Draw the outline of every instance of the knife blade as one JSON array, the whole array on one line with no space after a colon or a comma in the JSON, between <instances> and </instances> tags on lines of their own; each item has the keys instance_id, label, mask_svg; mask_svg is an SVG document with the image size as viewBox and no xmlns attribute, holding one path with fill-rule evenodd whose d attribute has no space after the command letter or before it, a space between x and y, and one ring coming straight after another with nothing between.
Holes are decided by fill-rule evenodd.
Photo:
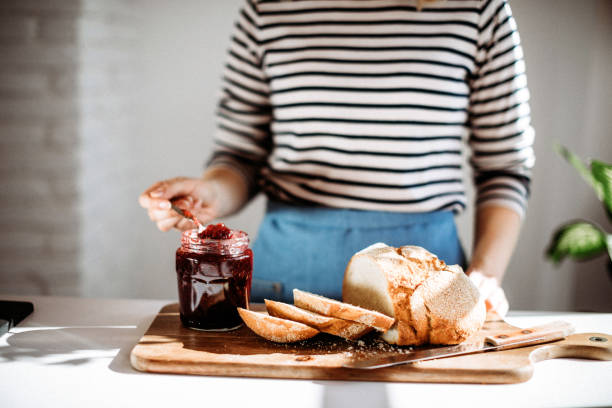
<instances>
[{"instance_id":1,"label":"knife blade","mask_svg":"<svg viewBox=\"0 0 612 408\"><path fill-rule=\"evenodd\" d=\"M456 345L422 349L415 350L407 353L400 353L396 352L381 354L374 356L361 356L357 354L350 360L343 364L344 368L373 369L448 357L509 349L528 346L550 342L562 339L573 333L574 329L571 324L563 321L556 321L547 324L526 329L519 329L514 332L505 332L490 336L475 342L463 343Z\"/></svg>"}]
</instances>

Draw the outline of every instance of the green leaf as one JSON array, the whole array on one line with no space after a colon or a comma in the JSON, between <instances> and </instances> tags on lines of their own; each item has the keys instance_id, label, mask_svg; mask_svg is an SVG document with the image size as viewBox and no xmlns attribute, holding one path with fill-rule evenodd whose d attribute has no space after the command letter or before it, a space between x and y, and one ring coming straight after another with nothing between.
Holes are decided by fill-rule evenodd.
<instances>
[{"instance_id":1,"label":"green leaf","mask_svg":"<svg viewBox=\"0 0 612 408\"><path fill-rule=\"evenodd\" d=\"M578 172L582 177L595 191L597 195L598 199L603 200L603 189L600 183L594 176L590 170L586 167L579 157L560 144L555 144L554 149L572 165Z\"/></svg>"},{"instance_id":2,"label":"green leaf","mask_svg":"<svg viewBox=\"0 0 612 408\"><path fill-rule=\"evenodd\" d=\"M601 198L607 210L608 214L612 213L612 165L594 159L591 163L591 172L593 177L600 186L601 186L602 196Z\"/></svg>"},{"instance_id":3,"label":"green leaf","mask_svg":"<svg viewBox=\"0 0 612 408\"><path fill-rule=\"evenodd\" d=\"M609 250L606 234L598 227L590 222L580 221L567 224L559 228L554 235L547 251L547 256L556 263L560 262L567 256L579 261L588 259Z\"/></svg>"}]
</instances>

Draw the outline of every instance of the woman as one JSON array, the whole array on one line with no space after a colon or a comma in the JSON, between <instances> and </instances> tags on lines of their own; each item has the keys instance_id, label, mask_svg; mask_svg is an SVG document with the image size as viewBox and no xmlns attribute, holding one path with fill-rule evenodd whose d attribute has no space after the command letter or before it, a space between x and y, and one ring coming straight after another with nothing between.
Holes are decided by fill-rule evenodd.
<instances>
[{"instance_id":1,"label":"woman","mask_svg":"<svg viewBox=\"0 0 612 408\"><path fill-rule=\"evenodd\" d=\"M330 1L260 1L246 1L236 25L225 70L215 151L202 178L177 178L156 183L141 195L140 202L160 230L193 228L192 224L170 210L170 200L181 198L181 205L190 208L204 223L239 211L259 190L265 193L270 201L254 247L255 256L253 298L271 297L288 300L294 287L339 299L344 268L351 254L376 241L395 246L410 244L423 246L450 264L466 264L452 216L466 207L461 165L464 142L469 146L477 191L474 251L467 271L487 299L488 308L504 315L509 307L500 284L515 245L528 194L529 174L534 161L524 65L516 26L506 0L426 2L423 7L415 1L382 0Z\"/></svg>"}]
</instances>

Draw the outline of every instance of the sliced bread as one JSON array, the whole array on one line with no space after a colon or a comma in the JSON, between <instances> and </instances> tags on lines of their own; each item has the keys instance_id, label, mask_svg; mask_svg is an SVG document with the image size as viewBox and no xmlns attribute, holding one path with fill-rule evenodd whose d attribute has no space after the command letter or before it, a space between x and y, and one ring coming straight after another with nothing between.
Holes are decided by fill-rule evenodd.
<instances>
[{"instance_id":1,"label":"sliced bread","mask_svg":"<svg viewBox=\"0 0 612 408\"><path fill-rule=\"evenodd\" d=\"M242 308L238 308L239 314L244 322L253 332L266 339L274 342L283 343L289 343L308 339L313 337L320 332L316 329L301 323L267 315L263 313L255 312Z\"/></svg>"},{"instance_id":2,"label":"sliced bread","mask_svg":"<svg viewBox=\"0 0 612 408\"><path fill-rule=\"evenodd\" d=\"M372 327L352 321L326 316L302 309L296 306L280 302L265 299L265 303L268 313L273 316L302 323L315 328L320 331L350 340L356 340L374 329Z\"/></svg>"},{"instance_id":3,"label":"sliced bread","mask_svg":"<svg viewBox=\"0 0 612 408\"><path fill-rule=\"evenodd\" d=\"M345 303L332 299L295 289L293 290L294 300L294 304L300 308L305 309L323 315L356 322L372 327L383 332L387 331L394 323L395 319L384 314L373 310L368 310L358 306L349 303Z\"/></svg>"}]
</instances>

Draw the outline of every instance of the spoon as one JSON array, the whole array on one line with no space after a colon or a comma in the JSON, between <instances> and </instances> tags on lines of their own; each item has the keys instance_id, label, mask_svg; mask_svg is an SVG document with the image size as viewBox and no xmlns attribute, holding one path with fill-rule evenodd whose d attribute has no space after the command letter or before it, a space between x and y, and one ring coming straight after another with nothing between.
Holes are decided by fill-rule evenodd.
<instances>
[{"instance_id":1,"label":"spoon","mask_svg":"<svg viewBox=\"0 0 612 408\"><path fill-rule=\"evenodd\" d=\"M197 225L198 229L198 233L202 232L205 228L203 224L198 220L196 216L192 214L189 210L185 210L180 208L173 203L171 201L171 208L180 215L186 218L191 220Z\"/></svg>"}]
</instances>

